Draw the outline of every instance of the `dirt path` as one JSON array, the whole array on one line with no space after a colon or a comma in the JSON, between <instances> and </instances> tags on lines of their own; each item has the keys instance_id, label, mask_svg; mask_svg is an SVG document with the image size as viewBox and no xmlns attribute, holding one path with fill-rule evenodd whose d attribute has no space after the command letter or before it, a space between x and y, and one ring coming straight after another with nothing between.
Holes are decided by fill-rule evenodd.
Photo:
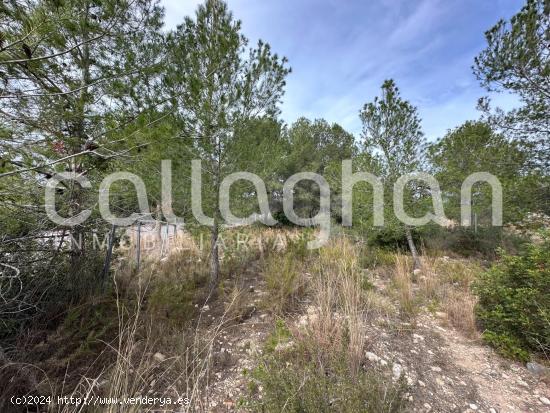
<instances>
[{"instance_id":1,"label":"dirt path","mask_svg":"<svg viewBox=\"0 0 550 413\"><path fill-rule=\"evenodd\" d=\"M390 368L398 364L398 370L402 370L410 386L410 409L414 412L434 412L525 413L529 412L538 413L550 412L550 387L539 377L528 371L524 365L504 359L478 339L468 339L446 322L445 314L441 313L432 314L424 307L413 324L390 320L373 320L369 326L369 334L372 338L370 352L371 364L387 364ZM374 280L379 294L384 295L388 287L388 280L379 278Z\"/></svg>"},{"instance_id":2,"label":"dirt path","mask_svg":"<svg viewBox=\"0 0 550 413\"><path fill-rule=\"evenodd\" d=\"M482 403L500 413L525 412L550 412L550 406L543 404L544 398L550 399L550 389L548 385L531 373L521 364L504 360L491 349L475 341L466 339L455 331L446 329L438 331L445 341L445 350L455 365L465 373L465 379L470 380L475 384Z\"/></svg>"}]
</instances>

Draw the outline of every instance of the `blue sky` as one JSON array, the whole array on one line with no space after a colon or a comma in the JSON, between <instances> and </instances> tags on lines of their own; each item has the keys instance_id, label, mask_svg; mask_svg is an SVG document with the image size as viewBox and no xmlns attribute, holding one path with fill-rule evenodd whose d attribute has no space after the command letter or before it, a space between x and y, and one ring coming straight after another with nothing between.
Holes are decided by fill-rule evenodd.
<instances>
[{"instance_id":1,"label":"blue sky","mask_svg":"<svg viewBox=\"0 0 550 413\"><path fill-rule=\"evenodd\" d=\"M242 20L244 34L254 43L260 38L271 44L274 51L289 58L293 73L289 76L282 109L282 118L290 123L299 117L324 118L330 122L336 122L358 136L362 128L357 114L364 103L372 100L377 95L384 78L394 78L403 96L418 107L427 138L432 140L442 136L446 131L469 119L477 119L479 115L475 108L477 99L486 94L472 73L473 59L485 45L484 32L495 24L499 18L509 18L522 7L524 0L228 0L229 5L236 18ZM180 23L185 15L192 14L200 0L160 0L166 9L166 22L169 29ZM513 107L516 102L514 97L502 94L494 96L494 102L506 109Z\"/></svg>"}]
</instances>

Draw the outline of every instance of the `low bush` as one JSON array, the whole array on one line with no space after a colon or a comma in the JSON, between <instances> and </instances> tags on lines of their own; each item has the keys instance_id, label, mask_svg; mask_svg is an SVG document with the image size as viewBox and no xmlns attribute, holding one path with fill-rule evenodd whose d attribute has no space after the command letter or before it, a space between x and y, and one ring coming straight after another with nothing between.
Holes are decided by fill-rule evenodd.
<instances>
[{"instance_id":1,"label":"low bush","mask_svg":"<svg viewBox=\"0 0 550 413\"><path fill-rule=\"evenodd\" d=\"M327 352L308 336L291 336L290 332L279 323L267 345L258 367L251 372L250 393L244 403L249 410L255 412L336 412L396 413L404 411L406 406L404 395L407 386L401 380L396 383L377 370L350 369L349 353L345 341L337 340L342 346ZM282 343L282 349L278 349L277 343Z\"/></svg>"},{"instance_id":2,"label":"low bush","mask_svg":"<svg viewBox=\"0 0 550 413\"><path fill-rule=\"evenodd\" d=\"M550 239L546 233L541 244L529 244L516 256L502 254L500 261L487 271L481 274L478 281L474 283L474 289L479 298L476 314L484 330L483 337L501 353L507 356L524 360L528 358L528 351L539 352L548 354L550 346Z\"/></svg>"},{"instance_id":3,"label":"low bush","mask_svg":"<svg viewBox=\"0 0 550 413\"><path fill-rule=\"evenodd\" d=\"M496 258L495 251L499 248L503 248L507 251L512 252L517 252L525 240L519 233L515 233L504 229L500 229L493 227L480 227L476 229L469 227L445 228L432 226L428 226L422 229L421 236L422 242L428 251L440 251L446 254L454 255L464 257L475 257L489 259L491 260Z\"/></svg>"},{"instance_id":4,"label":"low bush","mask_svg":"<svg viewBox=\"0 0 550 413\"><path fill-rule=\"evenodd\" d=\"M382 266L391 266L395 265L395 252L386 249L378 248L374 246L364 245L361 249L359 256L359 264L361 268L368 269L373 269Z\"/></svg>"}]
</instances>

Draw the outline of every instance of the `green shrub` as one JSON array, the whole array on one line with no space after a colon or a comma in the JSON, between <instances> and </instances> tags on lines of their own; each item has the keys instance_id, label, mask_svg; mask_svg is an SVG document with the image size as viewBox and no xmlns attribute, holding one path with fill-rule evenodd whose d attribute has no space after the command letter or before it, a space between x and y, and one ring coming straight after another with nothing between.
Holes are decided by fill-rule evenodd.
<instances>
[{"instance_id":1,"label":"green shrub","mask_svg":"<svg viewBox=\"0 0 550 413\"><path fill-rule=\"evenodd\" d=\"M193 304L198 286L190 280L186 280L178 283L173 280L158 280L155 284L148 298L148 312L158 321L164 321L173 324L178 325L191 319L196 314L196 309Z\"/></svg>"},{"instance_id":2,"label":"green shrub","mask_svg":"<svg viewBox=\"0 0 550 413\"><path fill-rule=\"evenodd\" d=\"M248 395L241 401L246 409L253 412L273 413L282 411L306 413L312 412L357 412L376 413L380 412L395 413L405 411L406 403L405 394L407 387L403 377L395 384L389 374L384 374L380 369L363 369L361 360L356 360L349 351L349 337L345 330L335 332L322 344L314 323L304 331L290 330L282 319L278 319L272 333L267 339L258 362L258 367L251 372L246 373L250 378Z\"/></svg>"},{"instance_id":3,"label":"green shrub","mask_svg":"<svg viewBox=\"0 0 550 413\"><path fill-rule=\"evenodd\" d=\"M509 252L517 252L521 247L525 240L521 235L506 230L493 227L480 227L476 230L471 227L458 227L450 229L434 225L428 225L419 230L422 242L426 249L430 251L440 251L446 254L450 253L465 257L475 257L488 259L492 260L496 258L495 251L500 247Z\"/></svg>"},{"instance_id":4,"label":"green shrub","mask_svg":"<svg viewBox=\"0 0 550 413\"><path fill-rule=\"evenodd\" d=\"M261 360L259 365L251 374L250 394L243 402L249 410L254 412L277 413L282 411L306 413L329 412L356 412L377 413L381 412L394 413L405 411L406 402L404 396L406 386L401 379L397 384L376 370L362 370L354 374L350 371L347 352L344 348L328 357L323 357L322 363L315 357L316 349L300 341L288 350L266 353Z\"/></svg>"},{"instance_id":5,"label":"green shrub","mask_svg":"<svg viewBox=\"0 0 550 413\"><path fill-rule=\"evenodd\" d=\"M273 353L278 344L283 344L288 343L291 339L291 334L288 328L285 323L282 319L277 319L276 322L274 331L270 334L266 341L264 345L264 349L266 353Z\"/></svg>"},{"instance_id":6,"label":"green shrub","mask_svg":"<svg viewBox=\"0 0 550 413\"><path fill-rule=\"evenodd\" d=\"M391 266L395 265L395 253L392 251L368 245L364 245L361 249L359 256L359 264L362 268L367 269L371 269L382 266Z\"/></svg>"},{"instance_id":7,"label":"green shrub","mask_svg":"<svg viewBox=\"0 0 550 413\"><path fill-rule=\"evenodd\" d=\"M479 297L479 303L476 310L476 314L484 330L484 338L503 355L524 360L528 359L528 351L539 352L547 352L550 348L550 239L546 233L541 244L527 244L518 256L503 255L500 261L489 270L481 275L478 281L474 282L474 289Z\"/></svg>"},{"instance_id":8,"label":"green shrub","mask_svg":"<svg viewBox=\"0 0 550 413\"><path fill-rule=\"evenodd\" d=\"M389 249L398 250L408 249L408 243L406 239L404 228L400 226L390 225L379 228L372 228L367 234L368 244L372 246ZM416 244L420 241L417 230L413 230L412 235Z\"/></svg>"}]
</instances>

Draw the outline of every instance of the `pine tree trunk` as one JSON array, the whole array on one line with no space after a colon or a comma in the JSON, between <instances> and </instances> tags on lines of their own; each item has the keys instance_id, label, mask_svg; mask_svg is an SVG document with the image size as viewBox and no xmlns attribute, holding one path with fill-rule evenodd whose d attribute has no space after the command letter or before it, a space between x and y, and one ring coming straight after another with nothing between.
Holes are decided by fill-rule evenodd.
<instances>
[{"instance_id":1,"label":"pine tree trunk","mask_svg":"<svg viewBox=\"0 0 550 413\"><path fill-rule=\"evenodd\" d=\"M210 279L210 287L211 291L218 285L220 269L218 240L220 216L219 208L220 200L219 194L221 178L221 144L218 139L217 144L216 161L214 178L215 198L215 202L213 218L213 223L211 235L211 256Z\"/></svg>"},{"instance_id":2,"label":"pine tree trunk","mask_svg":"<svg viewBox=\"0 0 550 413\"><path fill-rule=\"evenodd\" d=\"M218 284L220 267L219 261L218 240L218 220L214 217L214 225L212 226L211 239L211 249L210 282L210 286L211 290L215 288Z\"/></svg>"},{"instance_id":3,"label":"pine tree trunk","mask_svg":"<svg viewBox=\"0 0 550 413\"><path fill-rule=\"evenodd\" d=\"M414 265L414 269L420 269L421 265L416 247L413 239L411 230L409 226L405 226L405 231L406 237L411 254L413 258Z\"/></svg>"}]
</instances>

